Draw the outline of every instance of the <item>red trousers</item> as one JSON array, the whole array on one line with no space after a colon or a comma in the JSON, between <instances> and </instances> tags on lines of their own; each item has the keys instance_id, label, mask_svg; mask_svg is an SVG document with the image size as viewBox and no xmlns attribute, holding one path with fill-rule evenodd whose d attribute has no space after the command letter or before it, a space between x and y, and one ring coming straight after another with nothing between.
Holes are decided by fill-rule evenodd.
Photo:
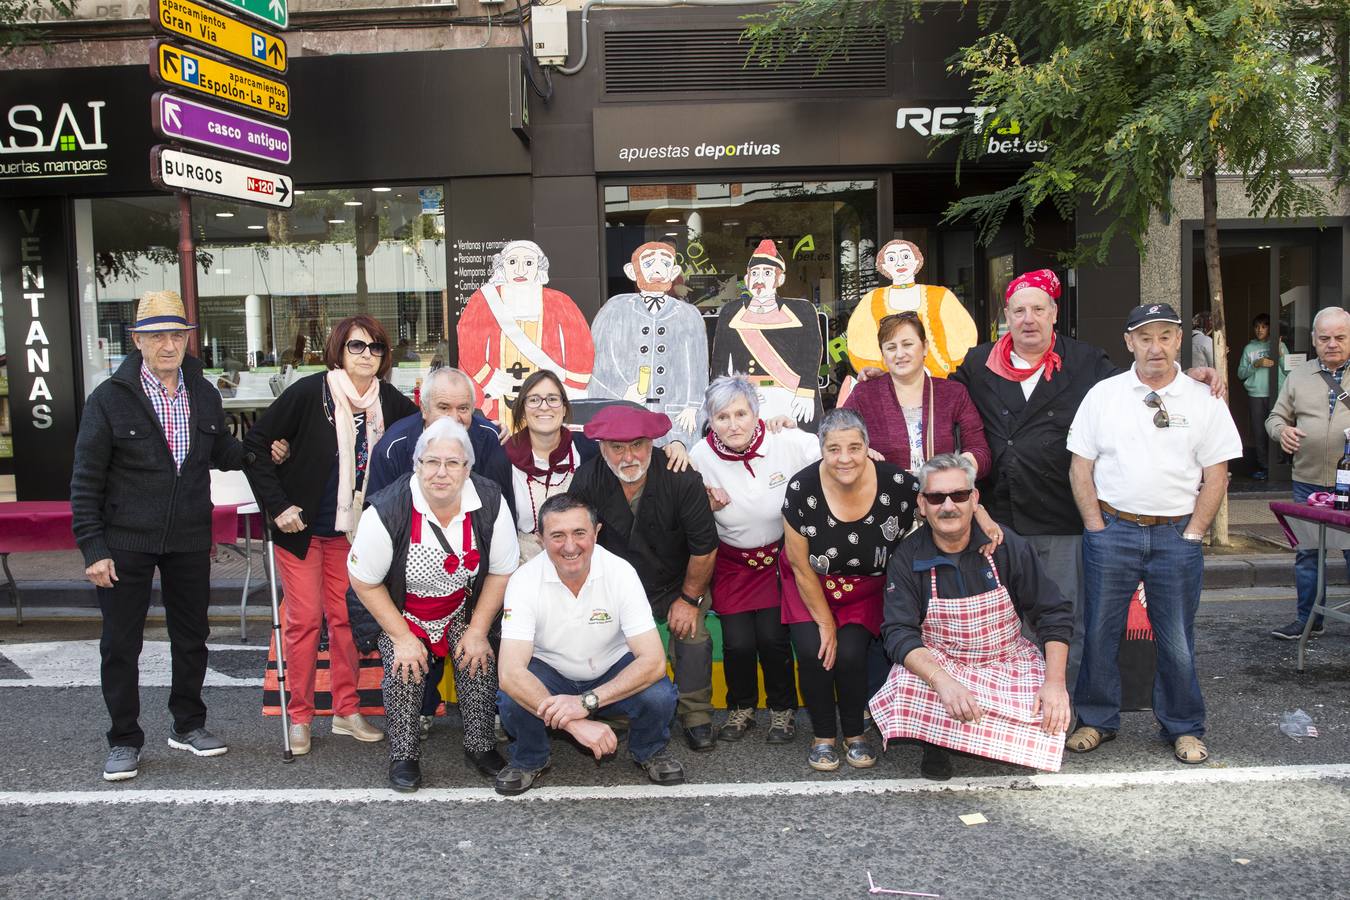
<instances>
[{"instance_id":1,"label":"red trousers","mask_svg":"<svg viewBox=\"0 0 1350 900\"><path fill-rule=\"evenodd\" d=\"M289 698L287 706L292 723L309 725L314 715L314 692L316 663L322 619L326 618L328 625L332 711L335 715L348 716L360 711L357 689L359 661L349 622L346 597L349 580L346 563L350 545L345 536L311 538L306 558L301 559L280 547L274 549L285 600L282 606L283 636Z\"/></svg>"}]
</instances>

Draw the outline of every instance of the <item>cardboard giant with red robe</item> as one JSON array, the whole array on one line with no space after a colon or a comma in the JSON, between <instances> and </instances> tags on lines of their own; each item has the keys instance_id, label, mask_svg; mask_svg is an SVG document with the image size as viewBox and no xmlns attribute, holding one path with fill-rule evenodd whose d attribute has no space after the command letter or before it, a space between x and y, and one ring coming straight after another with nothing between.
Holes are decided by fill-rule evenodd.
<instances>
[{"instance_id":1,"label":"cardboard giant with red robe","mask_svg":"<svg viewBox=\"0 0 1350 900\"><path fill-rule=\"evenodd\" d=\"M528 240L509 241L493 259L489 281L476 290L461 315L457 329L460 368L469 374L483 394L480 407L487 417L510 429L509 408L524 380L535 371L547 368L559 375L571 399L585 398L594 362L594 349L588 323L572 299L564 293L547 287L549 261L537 244Z\"/></svg>"}]
</instances>

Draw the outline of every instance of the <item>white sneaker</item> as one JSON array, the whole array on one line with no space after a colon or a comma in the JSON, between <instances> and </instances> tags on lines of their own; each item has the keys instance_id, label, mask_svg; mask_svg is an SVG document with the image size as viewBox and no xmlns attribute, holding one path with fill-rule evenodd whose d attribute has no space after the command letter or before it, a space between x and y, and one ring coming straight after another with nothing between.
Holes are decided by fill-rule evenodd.
<instances>
[{"instance_id":1,"label":"white sneaker","mask_svg":"<svg viewBox=\"0 0 1350 900\"><path fill-rule=\"evenodd\" d=\"M307 724L292 724L289 729L289 741L292 754L297 756L308 754L311 748L311 726Z\"/></svg>"}]
</instances>

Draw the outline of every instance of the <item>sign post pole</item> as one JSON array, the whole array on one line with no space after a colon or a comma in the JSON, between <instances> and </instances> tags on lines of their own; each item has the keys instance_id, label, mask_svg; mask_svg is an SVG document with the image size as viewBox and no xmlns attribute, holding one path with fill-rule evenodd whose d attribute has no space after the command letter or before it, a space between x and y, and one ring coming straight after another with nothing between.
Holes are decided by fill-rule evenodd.
<instances>
[{"instance_id":1,"label":"sign post pole","mask_svg":"<svg viewBox=\"0 0 1350 900\"><path fill-rule=\"evenodd\" d=\"M180 293L186 308L186 314L189 322L199 325L195 265L195 248L192 230L192 211L191 196L186 193L179 193L179 235L178 250L180 274ZM198 337L200 328L189 330L189 352L200 358Z\"/></svg>"}]
</instances>

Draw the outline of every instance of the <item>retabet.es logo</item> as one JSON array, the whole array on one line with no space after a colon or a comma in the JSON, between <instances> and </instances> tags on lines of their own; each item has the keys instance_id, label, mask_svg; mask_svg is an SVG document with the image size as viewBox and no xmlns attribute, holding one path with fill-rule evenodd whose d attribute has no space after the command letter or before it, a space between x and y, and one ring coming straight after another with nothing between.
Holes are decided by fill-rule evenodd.
<instances>
[{"instance_id":1,"label":"retabet.es logo","mask_svg":"<svg viewBox=\"0 0 1350 900\"><path fill-rule=\"evenodd\" d=\"M1026 153L1044 153L1048 148L1048 142L1024 137L1018 120L1003 121L997 116L990 116L996 108L987 106L941 106L937 107L902 107L897 110L896 127L901 130L911 129L923 137L951 135L963 130L968 122L972 131L988 138L983 152L991 154Z\"/></svg>"},{"instance_id":2,"label":"retabet.es logo","mask_svg":"<svg viewBox=\"0 0 1350 900\"><path fill-rule=\"evenodd\" d=\"M68 152L105 150L109 146L103 141L102 114L106 101L97 100L86 103L87 109L77 113L70 103L62 103L53 118L45 116L42 108L34 104L19 104L9 108L6 120L8 128L0 134L0 154L28 154L58 151Z\"/></svg>"}]
</instances>

